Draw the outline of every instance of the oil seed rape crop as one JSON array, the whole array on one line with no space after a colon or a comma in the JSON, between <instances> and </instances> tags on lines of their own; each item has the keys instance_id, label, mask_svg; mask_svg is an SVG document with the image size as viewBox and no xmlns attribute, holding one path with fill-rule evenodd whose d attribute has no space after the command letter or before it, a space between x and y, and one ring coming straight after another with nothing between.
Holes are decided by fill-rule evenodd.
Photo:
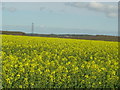
<instances>
[{"instance_id":1,"label":"oil seed rape crop","mask_svg":"<svg viewBox=\"0 0 120 90\"><path fill-rule=\"evenodd\" d=\"M119 62L118 55L118 42L101 41L87 40L68 39L56 38L38 37L22 36L6 35L2 35L2 84L3 88L56 88L117 88L120 86L118 73L119 65L118 60Z\"/></svg>"}]
</instances>

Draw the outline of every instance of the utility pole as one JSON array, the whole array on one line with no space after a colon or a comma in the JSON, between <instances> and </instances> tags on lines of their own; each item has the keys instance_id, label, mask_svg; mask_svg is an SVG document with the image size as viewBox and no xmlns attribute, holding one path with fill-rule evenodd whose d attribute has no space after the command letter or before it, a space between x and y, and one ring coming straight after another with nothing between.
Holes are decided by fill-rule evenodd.
<instances>
[{"instance_id":1,"label":"utility pole","mask_svg":"<svg viewBox=\"0 0 120 90\"><path fill-rule=\"evenodd\" d=\"M32 36L34 32L34 23L32 23Z\"/></svg>"}]
</instances>

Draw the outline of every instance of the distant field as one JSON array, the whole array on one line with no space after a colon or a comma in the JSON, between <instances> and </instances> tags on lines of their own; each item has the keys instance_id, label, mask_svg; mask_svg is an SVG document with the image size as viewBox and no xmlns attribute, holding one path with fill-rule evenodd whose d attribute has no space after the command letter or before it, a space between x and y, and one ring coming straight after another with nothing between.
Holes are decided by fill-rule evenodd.
<instances>
[{"instance_id":1,"label":"distant field","mask_svg":"<svg viewBox=\"0 0 120 90\"><path fill-rule=\"evenodd\" d=\"M2 64L3 66L2 71L3 75L2 82L3 88L29 88L27 87L36 88L91 88L116 88L120 87L118 71L119 67L118 48L118 42L102 41L87 40L75 39L52 38L44 37L38 37L22 36L6 35L2 35Z\"/></svg>"},{"instance_id":2,"label":"distant field","mask_svg":"<svg viewBox=\"0 0 120 90\"><path fill-rule=\"evenodd\" d=\"M114 41L118 42L119 41L120 43L120 36L118 37L119 36L115 36L101 35L94 35L80 34L37 34L33 33L35 34L21 32L19 31L20 32L16 31L0 31L1 34L10 35L17 35L30 36L43 37L49 37L62 38L78 39L92 40L96 40L107 41Z\"/></svg>"}]
</instances>

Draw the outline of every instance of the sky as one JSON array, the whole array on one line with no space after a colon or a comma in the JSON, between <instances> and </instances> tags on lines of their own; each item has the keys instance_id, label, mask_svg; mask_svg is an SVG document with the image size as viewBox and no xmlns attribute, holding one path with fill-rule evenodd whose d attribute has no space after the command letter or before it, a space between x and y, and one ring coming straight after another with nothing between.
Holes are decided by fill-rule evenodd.
<instances>
[{"instance_id":1,"label":"sky","mask_svg":"<svg viewBox=\"0 0 120 90\"><path fill-rule=\"evenodd\" d=\"M27 33L31 33L31 31L32 21L34 24L34 33L44 34L48 33L49 34L88 34L111 35L118 35L118 3L116 2L2 2L2 30L13 31L22 31Z\"/></svg>"}]
</instances>

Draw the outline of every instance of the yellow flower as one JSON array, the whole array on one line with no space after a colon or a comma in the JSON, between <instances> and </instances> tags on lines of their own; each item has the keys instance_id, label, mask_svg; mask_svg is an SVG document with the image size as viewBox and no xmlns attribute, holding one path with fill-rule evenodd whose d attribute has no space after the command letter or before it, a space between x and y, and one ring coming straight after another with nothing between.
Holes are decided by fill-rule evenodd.
<instances>
[{"instance_id":1,"label":"yellow flower","mask_svg":"<svg viewBox=\"0 0 120 90\"><path fill-rule=\"evenodd\" d=\"M26 63L25 66L28 66L30 64Z\"/></svg>"},{"instance_id":2,"label":"yellow flower","mask_svg":"<svg viewBox=\"0 0 120 90\"><path fill-rule=\"evenodd\" d=\"M84 65L81 65L82 68L84 68Z\"/></svg>"},{"instance_id":3,"label":"yellow flower","mask_svg":"<svg viewBox=\"0 0 120 90\"><path fill-rule=\"evenodd\" d=\"M74 67L76 65L73 64L72 66Z\"/></svg>"},{"instance_id":4,"label":"yellow flower","mask_svg":"<svg viewBox=\"0 0 120 90\"><path fill-rule=\"evenodd\" d=\"M11 80L9 78L5 79L7 80L7 82Z\"/></svg>"},{"instance_id":5,"label":"yellow flower","mask_svg":"<svg viewBox=\"0 0 120 90\"><path fill-rule=\"evenodd\" d=\"M105 70L107 69L103 67L102 69L101 67L101 70Z\"/></svg>"},{"instance_id":6,"label":"yellow flower","mask_svg":"<svg viewBox=\"0 0 120 90\"><path fill-rule=\"evenodd\" d=\"M27 79L29 78L24 78L25 81L29 80Z\"/></svg>"},{"instance_id":7,"label":"yellow flower","mask_svg":"<svg viewBox=\"0 0 120 90\"><path fill-rule=\"evenodd\" d=\"M90 65L85 66L89 69L90 67Z\"/></svg>"},{"instance_id":8,"label":"yellow flower","mask_svg":"<svg viewBox=\"0 0 120 90\"><path fill-rule=\"evenodd\" d=\"M55 71L54 71L50 74L55 74Z\"/></svg>"},{"instance_id":9,"label":"yellow flower","mask_svg":"<svg viewBox=\"0 0 120 90\"><path fill-rule=\"evenodd\" d=\"M76 67L75 66L75 70L78 70L80 68Z\"/></svg>"},{"instance_id":10,"label":"yellow flower","mask_svg":"<svg viewBox=\"0 0 120 90\"><path fill-rule=\"evenodd\" d=\"M42 71L40 71L40 74L42 74Z\"/></svg>"},{"instance_id":11,"label":"yellow flower","mask_svg":"<svg viewBox=\"0 0 120 90\"><path fill-rule=\"evenodd\" d=\"M98 71L99 72L101 72L100 68Z\"/></svg>"},{"instance_id":12,"label":"yellow flower","mask_svg":"<svg viewBox=\"0 0 120 90\"><path fill-rule=\"evenodd\" d=\"M90 58L91 59L93 59L92 55Z\"/></svg>"},{"instance_id":13,"label":"yellow flower","mask_svg":"<svg viewBox=\"0 0 120 90\"><path fill-rule=\"evenodd\" d=\"M19 85L19 88L22 88L22 85Z\"/></svg>"},{"instance_id":14,"label":"yellow flower","mask_svg":"<svg viewBox=\"0 0 120 90\"><path fill-rule=\"evenodd\" d=\"M110 72L114 75L117 73L114 71Z\"/></svg>"},{"instance_id":15,"label":"yellow flower","mask_svg":"<svg viewBox=\"0 0 120 90\"><path fill-rule=\"evenodd\" d=\"M72 62L67 62L66 65L68 65Z\"/></svg>"},{"instance_id":16,"label":"yellow flower","mask_svg":"<svg viewBox=\"0 0 120 90\"><path fill-rule=\"evenodd\" d=\"M68 72L67 68L66 71L67 72Z\"/></svg>"},{"instance_id":17,"label":"yellow flower","mask_svg":"<svg viewBox=\"0 0 120 90\"><path fill-rule=\"evenodd\" d=\"M20 77L20 74L18 74L17 77Z\"/></svg>"},{"instance_id":18,"label":"yellow flower","mask_svg":"<svg viewBox=\"0 0 120 90\"><path fill-rule=\"evenodd\" d=\"M48 69L46 69L46 72L50 72L50 70Z\"/></svg>"},{"instance_id":19,"label":"yellow flower","mask_svg":"<svg viewBox=\"0 0 120 90\"><path fill-rule=\"evenodd\" d=\"M85 80L82 80L83 83Z\"/></svg>"},{"instance_id":20,"label":"yellow flower","mask_svg":"<svg viewBox=\"0 0 120 90\"><path fill-rule=\"evenodd\" d=\"M102 84L100 81L99 84Z\"/></svg>"},{"instance_id":21,"label":"yellow flower","mask_svg":"<svg viewBox=\"0 0 120 90\"><path fill-rule=\"evenodd\" d=\"M31 83L32 87L34 84L35 83Z\"/></svg>"},{"instance_id":22,"label":"yellow flower","mask_svg":"<svg viewBox=\"0 0 120 90\"><path fill-rule=\"evenodd\" d=\"M95 85L95 83L92 83L92 85Z\"/></svg>"},{"instance_id":23,"label":"yellow flower","mask_svg":"<svg viewBox=\"0 0 120 90\"><path fill-rule=\"evenodd\" d=\"M70 78L70 76L67 77Z\"/></svg>"},{"instance_id":24,"label":"yellow flower","mask_svg":"<svg viewBox=\"0 0 120 90\"><path fill-rule=\"evenodd\" d=\"M90 76L86 75L84 76L87 78Z\"/></svg>"}]
</instances>

